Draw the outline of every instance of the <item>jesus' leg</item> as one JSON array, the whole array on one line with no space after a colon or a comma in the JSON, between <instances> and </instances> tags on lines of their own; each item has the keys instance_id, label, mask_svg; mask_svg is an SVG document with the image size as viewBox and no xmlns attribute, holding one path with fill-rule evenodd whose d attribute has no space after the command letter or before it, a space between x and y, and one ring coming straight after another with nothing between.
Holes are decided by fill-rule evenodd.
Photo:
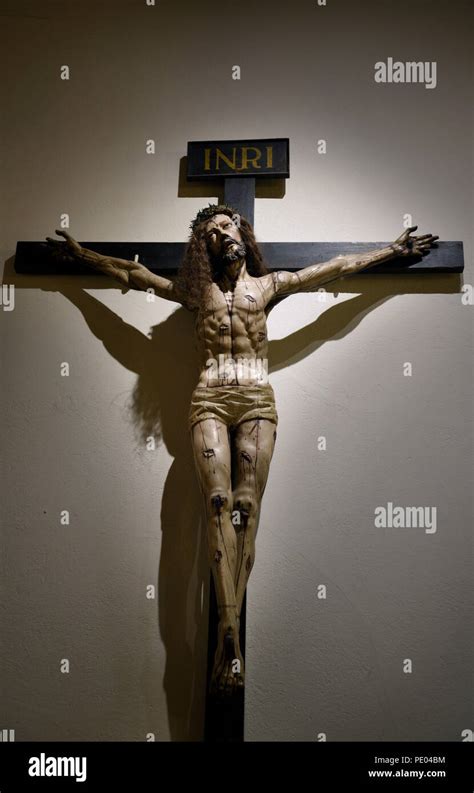
<instances>
[{"instance_id":1,"label":"jesus' leg","mask_svg":"<svg viewBox=\"0 0 474 793\"><path fill-rule=\"evenodd\" d=\"M255 559L255 541L258 525L261 501L265 489L276 438L276 425L267 419L255 419L244 422L237 427L232 438L232 463L233 509L240 511L240 524L236 526L237 532L237 561L235 577L237 612L239 618L247 584Z\"/></svg>"},{"instance_id":2,"label":"jesus' leg","mask_svg":"<svg viewBox=\"0 0 474 793\"><path fill-rule=\"evenodd\" d=\"M209 560L213 575L219 616L217 647L212 676L211 687L213 691L227 694L244 685L243 660L240 652L237 613L237 603L235 586L237 555L237 541L235 529L232 523L231 455L227 426L212 417L195 424L192 430L192 441L196 466L205 502L207 525Z\"/></svg>"}]
</instances>

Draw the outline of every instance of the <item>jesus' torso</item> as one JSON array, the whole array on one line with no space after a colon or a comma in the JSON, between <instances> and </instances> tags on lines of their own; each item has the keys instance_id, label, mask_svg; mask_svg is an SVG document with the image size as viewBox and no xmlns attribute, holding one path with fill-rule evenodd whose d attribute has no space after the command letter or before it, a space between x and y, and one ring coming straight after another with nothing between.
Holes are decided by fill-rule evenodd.
<instances>
[{"instance_id":1,"label":"jesus' torso","mask_svg":"<svg viewBox=\"0 0 474 793\"><path fill-rule=\"evenodd\" d=\"M275 292L273 276L270 274L257 278L250 276L237 280L233 289L225 292L215 283L211 284L206 298L197 313L196 320L196 332L198 343L200 375L198 385L209 387L227 385L254 386L267 382L267 358L268 348L266 314L266 309Z\"/></svg>"}]
</instances>

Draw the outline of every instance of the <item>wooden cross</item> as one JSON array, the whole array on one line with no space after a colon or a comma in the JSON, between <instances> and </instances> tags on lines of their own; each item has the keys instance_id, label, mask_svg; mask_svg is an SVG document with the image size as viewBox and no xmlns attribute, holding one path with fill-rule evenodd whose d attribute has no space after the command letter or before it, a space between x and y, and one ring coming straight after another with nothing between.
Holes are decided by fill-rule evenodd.
<instances>
[{"instance_id":1,"label":"wooden cross","mask_svg":"<svg viewBox=\"0 0 474 793\"><path fill-rule=\"evenodd\" d=\"M224 181L224 202L234 208L253 225L256 184L256 178L289 179L289 139L255 140L190 142L188 146L187 177L189 181L204 181L220 179ZM352 254L387 247L387 242L365 243L309 242L258 243L268 269L293 271L317 262L323 262L339 254ZM82 246L98 253L132 261L137 260L153 272L168 276L176 272L183 258L185 243L80 242ZM441 241L425 258L411 259L403 258L380 264L360 273L366 276L389 273L407 276L424 273L441 273L454 274L463 272L463 242ZM228 701L219 702L208 697L206 704L205 740L210 742L221 741L243 741L244 719L244 699L243 694ZM79 264L64 265L54 261L47 245L41 242L19 241L16 249L15 268L18 273L41 274L95 274L91 269ZM208 690L216 643L218 616L213 580L211 575L208 653ZM246 597L242 607L240 625L240 646L245 659Z\"/></svg>"}]
</instances>

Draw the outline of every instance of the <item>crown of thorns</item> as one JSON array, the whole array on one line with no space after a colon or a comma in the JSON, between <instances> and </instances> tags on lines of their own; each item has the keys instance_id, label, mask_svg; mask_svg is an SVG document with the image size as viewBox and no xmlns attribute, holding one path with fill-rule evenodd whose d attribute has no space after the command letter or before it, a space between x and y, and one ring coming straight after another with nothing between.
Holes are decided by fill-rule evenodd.
<instances>
[{"instance_id":1,"label":"crown of thorns","mask_svg":"<svg viewBox=\"0 0 474 793\"><path fill-rule=\"evenodd\" d=\"M210 220L214 216L218 214L226 214L231 217L235 214L239 214L235 209L227 204L209 204L207 207L199 211L190 225L193 232L199 224L206 220Z\"/></svg>"}]
</instances>

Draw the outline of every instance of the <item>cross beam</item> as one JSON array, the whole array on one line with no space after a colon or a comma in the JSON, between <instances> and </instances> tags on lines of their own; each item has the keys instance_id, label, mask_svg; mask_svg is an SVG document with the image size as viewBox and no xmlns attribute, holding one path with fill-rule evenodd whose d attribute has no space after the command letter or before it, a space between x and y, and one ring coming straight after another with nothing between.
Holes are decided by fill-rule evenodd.
<instances>
[{"instance_id":1,"label":"cross beam","mask_svg":"<svg viewBox=\"0 0 474 793\"><path fill-rule=\"evenodd\" d=\"M268 268L294 271L311 264L325 261L339 254L353 254L386 247L390 242L263 242L258 244ZM140 242L80 242L82 246L102 254L133 261L138 255L138 261L153 272L169 276L175 274L183 257L186 242L164 242L160 243ZM362 272L357 275L398 274L406 276L428 273L463 273L463 243L459 241L440 241L437 248L433 248L426 257L413 260L402 258L382 263ZM15 272L35 275L58 274L96 275L94 271L81 264L59 264L53 260L47 245L41 242L18 241L16 249Z\"/></svg>"}]
</instances>

